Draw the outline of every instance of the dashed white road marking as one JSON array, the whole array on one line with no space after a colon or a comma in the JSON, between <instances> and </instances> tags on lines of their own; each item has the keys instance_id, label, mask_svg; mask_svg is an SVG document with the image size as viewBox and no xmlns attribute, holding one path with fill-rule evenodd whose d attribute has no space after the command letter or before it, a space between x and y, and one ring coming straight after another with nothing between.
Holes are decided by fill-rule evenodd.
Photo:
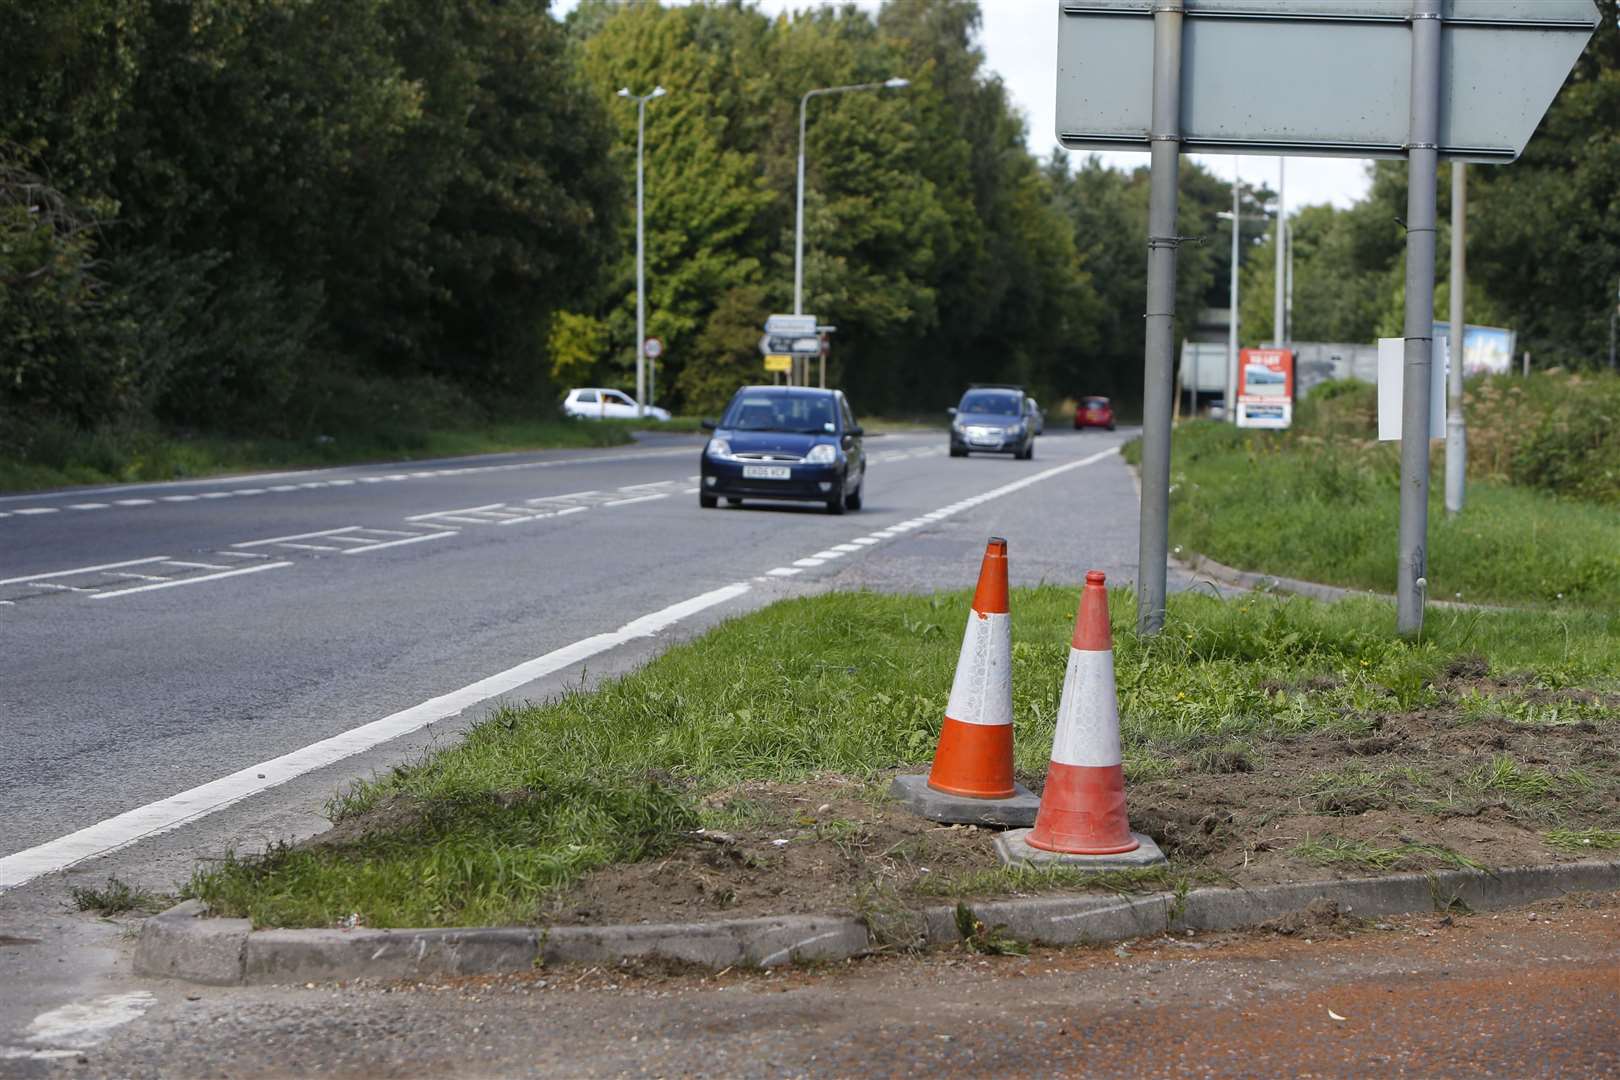
<instances>
[{"instance_id":1,"label":"dashed white road marking","mask_svg":"<svg viewBox=\"0 0 1620 1080\"><path fill-rule=\"evenodd\" d=\"M828 550L845 553L851 553L861 550L859 545L851 543L847 543L834 546Z\"/></svg>"},{"instance_id":2,"label":"dashed white road marking","mask_svg":"<svg viewBox=\"0 0 1620 1080\"><path fill-rule=\"evenodd\" d=\"M794 567L776 567L765 572L769 575L776 577L786 577L796 575L802 573L802 570Z\"/></svg>"},{"instance_id":3,"label":"dashed white road marking","mask_svg":"<svg viewBox=\"0 0 1620 1080\"><path fill-rule=\"evenodd\" d=\"M35 582L40 580L84 574L148 564L165 561L165 556L155 556L132 560L128 560L107 564L101 564L65 570L4 579L0 579L0 585Z\"/></svg>"},{"instance_id":4,"label":"dashed white road marking","mask_svg":"<svg viewBox=\"0 0 1620 1080\"><path fill-rule=\"evenodd\" d=\"M91 510L107 508L110 505L106 503L93 503L88 503L70 504L68 508L75 510Z\"/></svg>"},{"instance_id":5,"label":"dashed white road marking","mask_svg":"<svg viewBox=\"0 0 1620 1080\"><path fill-rule=\"evenodd\" d=\"M9 513L21 516L26 515L36 515L56 513L58 509L50 507L31 507L14 510Z\"/></svg>"},{"instance_id":6,"label":"dashed white road marking","mask_svg":"<svg viewBox=\"0 0 1620 1080\"><path fill-rule=\"evenodd\" d=\"M128 499L116 500L116 505L123 506L137 506L152 505L153 500L149 499L140 499Z\"/></svg>"},{"instance_id":7,"label":"dashed white road marking","mask_svg":"<svg viewBox=\"0 0 1620 1080\"><path fill-rule=\"evenodd\" d=\"M230 546L234 549L240 549L327 536L335 536L360 530L361 526L355 525L340 528L282 536L246 542L237 543Z\"/></svg>"},{"instance_id":8,"label":"dashed white road marking","mask_svg":"<svg viewBox=\"0 0 1620 1080\"><path fill-rule=\"evenodd\" d=\"M471 514L496 509L506 505L502 503L492 503L478 506L427 513L405 517L405 521L415 521L452 515Z\"/></svg>"},{"instance_id":9,"label":"dashed white road marking","mask_svg":"<svg viewBox=\"0 0 1620 1080\"><path fill-rule=\"evenodd\" d=\"M389 548L459 535L459 530L448 530L369 545L368 546L345 549L342 553L346 555L354 555Z\"/></svg>"},{"instance_id":10,"label":"dashed white road marking","mask_svg":"<svg viewBox=\"0 0 1620 1080\"><path fill-rule=\"evenodd\" d=\"M191 585L199 583L291 566L291 562L274 562L257 564L194 577L165 581L160 583L143 585L120 590L96 592L91 598L97 600L124 596L161 589Z\"/></svg>"},{"instance_id":11,"label":"dashed white road marking","mask_svg":"<svg viewBox=\"0 0 1620 1080\"><path fill-rule=\"evenodd\" d=\"M605 508L621 506L669 498L669 493L659 493L605 502L601 505Z\"/></svg>"},{"instance_id":12,"label":"dashed white road marking","mask_svg":"<svg viewBox=\"0 0 1620 1080\"><path fill-rule=\"evenodd\" d=\"M0 858L0 892L99 855L104 855L225 808L248 797L417 730L436 721L455 716L467 708L635 640L647 638L704 611L747 594L752 585L736 581L632 620L615 630L593 635L455 690L351 730L158 801L134 809L46 843Z\"/></svg>"}]
</instances>

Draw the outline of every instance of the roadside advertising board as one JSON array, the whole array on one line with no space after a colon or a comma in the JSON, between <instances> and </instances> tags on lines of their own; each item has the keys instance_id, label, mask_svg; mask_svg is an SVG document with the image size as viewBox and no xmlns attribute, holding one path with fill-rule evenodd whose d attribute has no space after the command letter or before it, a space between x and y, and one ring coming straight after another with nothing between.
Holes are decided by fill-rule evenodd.
<instances>
[{"instance_id":1,"label":"roadside advertising board","mask_svg":"<svg viewBox=\"0 0 1620 1080\"><path fill-rule=\"evenodd\" d=\"M1238 427L1284 429L1291 427L1294 390L1294 359L1291 351L1284 349L1243 349L1240 353L1240 364L1236 421Z\"/></svg>"},{"instance_id":2,"label":"roadside advertising board","mask_svg":"<svg viewBox=\"0 0 1620 1080\"><path fill-rule=\"evenodd\" d=\"M1516 345L1516 332L1510 329L1466 324L1464 330L1463 353L1464 377L1480 374L1508 374L1512 372ZM1435 340L1450 338L1449 322L1441 321L1435 323Z\"/></svg>"}]
</instances>

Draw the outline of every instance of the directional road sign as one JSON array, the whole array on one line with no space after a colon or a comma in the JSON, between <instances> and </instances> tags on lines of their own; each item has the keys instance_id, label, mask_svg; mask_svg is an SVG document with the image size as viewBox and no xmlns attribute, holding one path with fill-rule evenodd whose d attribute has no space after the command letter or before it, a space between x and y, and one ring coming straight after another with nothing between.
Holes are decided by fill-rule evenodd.
<instances>
[{"instance_id":1,"label":"directional road sign","mask_svg":"<svg viewBox=\"0 0 1620 1080\"><path fill-rule=\"evenodd\" d=\"M1411 103L1411 0L1185 0L1180 91L1182 152L1404 157L1408 146ZM1501 163L1517 158L1600 20L1593 0L1449 0L1443 7L1438 153L1445 159ZM1057 136L1070 149L1148 151L1152 112L1153 0L1059 0Z\"/></svg>"},{"instance_id":2,"label":"directional road sign","mask_svg":"<svg viewBox=\"0 0 1620 1080\"><path fill-rule=\"evenodd\" d=\"M780 335L768 333L760 339L759 346L761 353L766 355L779 354L787 354L795 356L816 356L820 354L821 340L819 336Z\"/></svg>"},{"instance_id":3,"label":"directional road sign","mask_svg":"<svg viewBox=\"0 0 1620 1080\"><path fill-rule=\"evenodd\" d=\"M815 335L817 328L817 318L813 315L801 315L771 314L764 325L767 334L779 336Z\"/></svg>"}]
</instances>

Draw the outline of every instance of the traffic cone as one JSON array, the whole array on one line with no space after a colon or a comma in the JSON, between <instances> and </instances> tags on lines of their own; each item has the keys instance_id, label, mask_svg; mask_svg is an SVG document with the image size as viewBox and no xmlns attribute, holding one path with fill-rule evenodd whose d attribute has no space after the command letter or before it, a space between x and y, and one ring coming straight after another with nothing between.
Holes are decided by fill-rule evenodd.
<instances>
[{"instance_id":1,"label":"traffic cone","mask_svg":"<svg viewBox=\"0 0 1620 1080\"><path fill-rule=\"evenodd\" d=\"M986 799L1008 798L1014 794L1012 720L1010 617L1009 609L1007 544L1004 538L992 537L987 544L928 784L934 790L953 795Z\"/></svg>"},{"instance_id":2,"label":"traffic cone","mask_svg":"<svg viewBox=\"0 0 1620 1080\"><path fill-rule=\"evenodd\" d=\"M932 767L927 777L905 774L894 779L890 793L922 816L935 821L1024 828L1033 823L1039 800L1013 777L1010 615L1009 611L1007 541L993 536L986 548Z\"/></svg>"},{"instance_id":3,"label":"traffic cone","mask_svg":"<svg viewBox=\"0 0 1620 1080\"><path fill-rule=\"evenodd\" d=\"M1051 852L1086 855L1112 855L1135 851L1141 845L1130 829L1127 818L1111 636L1104 573L1089 570L1082 593L1058 711L1051 762L1034 828L1024 840L1032 847Z\"/></svg>"}]
</instances>

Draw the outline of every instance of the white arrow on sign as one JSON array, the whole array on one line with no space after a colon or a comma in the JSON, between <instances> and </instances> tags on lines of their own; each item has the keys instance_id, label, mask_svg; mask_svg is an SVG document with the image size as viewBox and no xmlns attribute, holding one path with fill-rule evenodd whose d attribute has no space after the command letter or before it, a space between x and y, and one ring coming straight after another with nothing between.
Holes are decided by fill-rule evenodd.
<instances>
[{"instance_id":1,"label":"white arrow on sign","mask_svg":"<svg viewBox=\"0 0 1620 1080\"><path fill-rule=\"evenodd\" d=\"M1400 158L1407 154L1411 102L1411 0L1185 0L1181 86L1181 152L1330 155ZM1440 157L1500 164L1517 158L1600 21L1592 0L1451 0L1444 7L1439 142ZM1153 0L1059 0L1057 136L1070 149L1148 151L1152 112Z\"/></svg>"}]
</instances>

